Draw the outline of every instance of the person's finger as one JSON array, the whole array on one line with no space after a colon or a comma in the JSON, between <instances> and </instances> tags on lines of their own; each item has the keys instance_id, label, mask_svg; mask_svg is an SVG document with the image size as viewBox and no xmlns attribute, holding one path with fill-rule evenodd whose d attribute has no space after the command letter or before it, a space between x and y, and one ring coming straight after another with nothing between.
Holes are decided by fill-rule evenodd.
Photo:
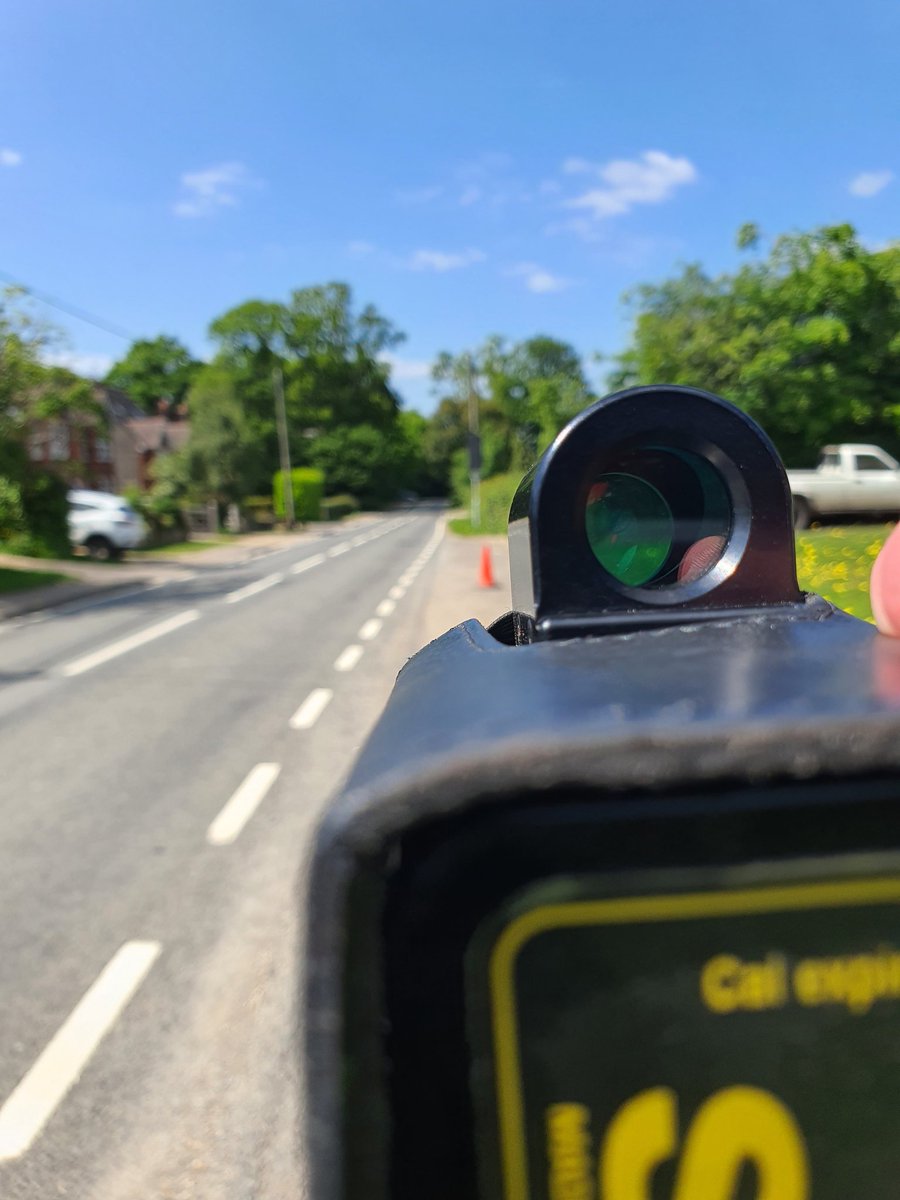
<instances>
[{"instance_id":1,"label":"person's finger","mask_svg":"<svg viewBox=\"0 0 900 1200\"><path fill-rule=\"evenodd\" d=\"M873 565L870 580L870 600L877 627L880 632L892 637L900 637L900 524L898 524L887 539Z\"/></svg>"}]
</instances>

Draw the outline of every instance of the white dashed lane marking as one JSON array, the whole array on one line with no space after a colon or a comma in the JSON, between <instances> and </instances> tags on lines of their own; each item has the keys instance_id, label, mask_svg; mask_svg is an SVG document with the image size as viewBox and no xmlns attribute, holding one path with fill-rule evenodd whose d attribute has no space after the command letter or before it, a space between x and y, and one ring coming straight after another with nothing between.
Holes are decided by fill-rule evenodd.
<instances>
[{"instance_id":1,"label":"white dashed lane marking","mask_svg":"<svg viewBox=\"0 0 900 1200\"><path fill-rule=\"evenodd\" d=\"M178 629L198 619L201 615L198 609L191 609L166 619L135 634L110 644L101 649L67 663L60 668L62 675L69 677L76 676Z\"/></svg>"},{"instance_id":2,"label":"white dashed lane marking","mask_svg":"<svg viewBox=\"0 0 900 1200\"><path fill-rule=\"evenodd\" d=\"M158 942L132 941L124 944L106 966L0 1109L0 1161L18 1158L28 1150L69 1090L76 1082L98 1046L139 988L162 950Z\"/></svg>"},{"instance_id":3,"label":"white dashed lane marking","mask_svg":"<svg viewBox=\"0 0 900 1200\"><path fill-rule=\"evenodd\" d=\"M325 688L317 688L310 693L291 718L289 724L292 729L303 730L311 728L322 714L333 697L333 690Z\"/></svg>"},{"instance_id":4,"label":"white dashed lane marking","mask_svg":"<svg viewBox=\"0 0 900 1200\"><path fill-rule=\"evenodd\" d=\"M233 843L257 809L280 773L281 768L279 763L266 762L255 765L207 829L207 841L212 845L221 846Z\"/></svg>"},{"instance_id":5,"label":"white dashed lane marking","mask_svg":"<svg viewBox=\"0 0 900 1200\"><path fill-rule=\"evenodd\" d=\"M284 574L279 572L266 576L228 594L225 598L225 602L230 604L237 603L281 583L284 578Z\"/></svg>"},{"instance_id":6,"label":"white dashed lane marking","mask_svg":"<svg viewBox=\"0 0 900 1200\"><path fill-rule=\"evenodd\" d=\"M351 670L356 666L363 654L363 647L358 644L351 644L345 648L334 663L334 669L340 672L347 672Z\"/></svg>"},{"instance_id":7,"label":"white dashed lane marking","mask_svg":"<svg viewBox=\"0 0 900 1200\"><path fill-rule=\"evenodd\" d=\"M316 554L293 565L290 569L290 573L294 575L298 575L319 565L326 561L326 554Z\"/></svg>"}]
</instances>

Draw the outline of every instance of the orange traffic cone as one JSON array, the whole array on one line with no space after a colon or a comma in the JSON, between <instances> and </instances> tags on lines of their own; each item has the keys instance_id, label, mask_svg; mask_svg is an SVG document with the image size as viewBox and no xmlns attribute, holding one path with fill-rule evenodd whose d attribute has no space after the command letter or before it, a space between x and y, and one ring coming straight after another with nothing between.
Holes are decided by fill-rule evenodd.
<instances>
[{"instance_id":1,"label":"orange traffic cone","mask_svg":"<svg viewBox=\"0 0 900 1200\"><path fill-rule=\"evenodd\" d=\"M484 544L481 550L479 577L479 586L483 588L493 588L495 584L493 572L490 545Z\"/></svg>"}]
</instances>

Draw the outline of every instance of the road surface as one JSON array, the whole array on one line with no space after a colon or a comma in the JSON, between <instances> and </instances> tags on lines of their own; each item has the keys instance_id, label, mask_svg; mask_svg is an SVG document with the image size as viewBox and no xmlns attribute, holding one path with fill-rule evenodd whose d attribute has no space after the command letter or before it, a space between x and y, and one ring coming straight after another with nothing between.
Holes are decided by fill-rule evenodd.
<instances>
[{"instance_id":1,"label":"road surface","mask_svg":"<svg viewBox=\"0 0 900 1200\"><path fill-rule=\"evenodd\" d=\"M301 1195L296 1047L298 867L321 804L344 774L422 632L419 617L442 527L439 513L423 511L383 515L236 567L197 567L192 578L0 625L0 1196L38 1198L292 1198Z\"/></svg>"}]
</instances>

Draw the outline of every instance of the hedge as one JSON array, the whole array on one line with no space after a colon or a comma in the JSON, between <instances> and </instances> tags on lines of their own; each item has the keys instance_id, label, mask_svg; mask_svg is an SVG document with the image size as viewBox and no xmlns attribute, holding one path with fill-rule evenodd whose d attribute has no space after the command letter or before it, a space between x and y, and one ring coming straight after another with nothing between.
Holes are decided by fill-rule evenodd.
<instances>
[{"instance_id":1,"label":"hedge","mask_svg":"<svg viewBox=\"0 0 900 1200\"><path fill-rule=\"evenodd\" d=\"M314 468L296 468L291 471L291 478L294 503L294 516L297 521L309 521L319 519L321 502L324 490L324 473ZM273 477L273 506L277 518L281 520L285 519L283 474L280 469Z\"/></svg>"},{"instance_id":2,"label":"hedge","mask_svg":"<svg viewBox=\"0 0 900 1200\"><path fill-rule=\"evenodd\" d=\"M505 534L507 529L509 509L516 490L523 476L518 472L509 472L494 476L481 482L481 522L477 529L472 528L469 518L460 518L452 522L451 527L454 532L478 534Z\"/></svg>"},{"instance_id":3,"label":"hedge","mask_svg":"<svg viewBox=\"0 0 900 1200\"><path fill-rule=\"evenodd\" d=\"M359 501L353 496L348 494L325 498L320 505L320 511L321 519L328 521L335 521L359 511L360 507Z\"/></svg>"}]
</instances>

